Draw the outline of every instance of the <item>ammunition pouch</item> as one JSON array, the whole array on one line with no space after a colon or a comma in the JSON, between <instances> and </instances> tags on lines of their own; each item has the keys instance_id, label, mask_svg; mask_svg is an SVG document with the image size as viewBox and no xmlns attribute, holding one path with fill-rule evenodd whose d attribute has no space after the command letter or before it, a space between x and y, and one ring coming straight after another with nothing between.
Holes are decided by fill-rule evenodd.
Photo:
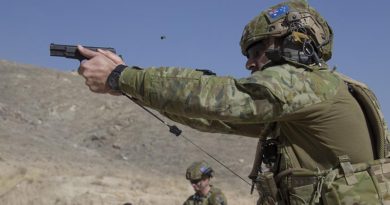
<instances>
[{"instance_id":1,"label":"ammunition pouch","mask_svg":"<svg viewBox=\"0 0 390 205\"><path fill-rule=\"evenodd\" d=\"M258 205L264 205L277 204L282 205L287 204L291 205L314 204L332 205L351 204L386 204L390 203L390 159L380 159L369 163L365 163L351 164L345 161L340 163L339 167L334 169L318 171L296 168L283 171L274 177L272 173L261 173L256 181L256 186L260 196Z\"/></svg>"}]
</instances>

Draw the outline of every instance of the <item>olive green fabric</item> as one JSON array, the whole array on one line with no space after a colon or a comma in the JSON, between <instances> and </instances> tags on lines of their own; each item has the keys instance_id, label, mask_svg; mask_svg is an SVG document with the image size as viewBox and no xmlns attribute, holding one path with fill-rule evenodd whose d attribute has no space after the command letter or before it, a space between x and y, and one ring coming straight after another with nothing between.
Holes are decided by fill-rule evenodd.
<instances>
[{"instance_id":1,"label":"olive green fabric","mask_svg":"<svg viewBox=\"0 0 390 205\"><path fill-rule=\"evenodd\" d=\"M337 166L337 156L346 154L352 159L352 163L365 162L373 159L373 153L366 123L359 105L349 93L347 87L340 78L325 67L314 67L312 71L289 64L285 64L268 68L254 73L249 78L236 79L228 77L209 76L195 70L169 67L153 68L144 70L126 69L120 77L120 86L123 91L137 98L145 105L157 110L163 114L178 122L203 131L208 131L233 134L240 134L253 137L258 136L266 124L272 122L279 122L281 133L286 143L285 156L293 154L297 157L285 162L284 167L301 167L313 170L318 168L325 169ZM241 125L245 127L252 127L252 133L242 131ZM359 142L358 149L354 142ZM259 129L253 129L256 125Z\"/></svg>"},{"instance_id":2,"label":"olive green fabric","mask_svg":"<svg viewBox=\"0 0 390 205\"><path fill-rule=\"evenodd\" d=\"M385 120L378 101L373 91L368 88L368 86L362 83L340 73L334 72L338 75L347 83L351 92L355 98L360 104L365 115L367 121L370 128L370 135L373 140L373 146L376 153L375 157L379 159L380 158L388 158L390 155L390 147L389 149L390 141L390 136L388 131L388 127Z\"/></svg>"},{"instance_id":3,"label":"olive green fabric","mask_svg":"<svg viewBox=\"0 0 390 205\"><path fill-rule=\"evenodd\" d=\"M193 195L188 198L183 204L184 205L227 205L227 200L225 196L221 191L220 189L216 188L213 186L211 186L211 188L208 194L208 195L203 197L196 194Z\"/></svg>"},{"instance_id":4,"label":"olive green fabric","mask_svg":"<svg viewBox=\"0 0 390 205\"><path fill-rule=\"evenodd\" d=\"M289 62L285 64L268 67L260 71L255 72L247 78L235 79L231 77L223 77L206 75L196 70L172 67L151 68L143 70L128 68L123 72L120 78L120 88L126 93L139 99L142 104L155 109L172 120L202 131L242 135L252 137L258 137L271 124L276 123L278 129L271 135L279 137L281 158L279 165L279 172L291 169L306 169L312 172L331 170L339 172L339 156L348 155L351 164L370 162L375 159L373 148L375 144L372 140L365 116L359 104L349 91L344 77L337 73L329 70L325 64L318 66L301 65L293 62ZM277 182L279 188L284 189L284 197L294 204L303 204L314 199L324 204L348 204L347 202L371 201L366 204L375 204L381 195L387 196L389 192L385 188L390 186L387 179L388 175L387 171L376 180L370 169L360 171L351 169L353 175L343 178L343 174L330 180L328 175L318 175L314 182L300 186L290 186L291 180L287 178ZM384 132L388 138L388 130L383 118ZM324 180L328 180L326 188Z\"/></svg>"}]
</instances>

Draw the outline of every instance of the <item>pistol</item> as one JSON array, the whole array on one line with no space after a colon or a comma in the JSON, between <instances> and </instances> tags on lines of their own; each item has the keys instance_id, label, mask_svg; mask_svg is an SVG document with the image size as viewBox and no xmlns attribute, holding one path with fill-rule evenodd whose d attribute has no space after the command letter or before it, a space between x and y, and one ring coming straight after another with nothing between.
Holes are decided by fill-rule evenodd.
<instances>
[{"instance_id":1,"label":"pistol","mask_svg":"<svg viewBox=\"0 0 390 205\"><path fill-rule=\"evenodd\" d=\"M76 45L63 45L51 43L50 46L50 56L55 56L69 58L73 59L77 59L81 62L83 60L88 59L79 52ZM98 47L86 46L82 46L90 50L97 51L97 49L106 50L108 50L114 53L116 53L116 51L114 48L106 47Z\"/></svg>"}]
</instances>

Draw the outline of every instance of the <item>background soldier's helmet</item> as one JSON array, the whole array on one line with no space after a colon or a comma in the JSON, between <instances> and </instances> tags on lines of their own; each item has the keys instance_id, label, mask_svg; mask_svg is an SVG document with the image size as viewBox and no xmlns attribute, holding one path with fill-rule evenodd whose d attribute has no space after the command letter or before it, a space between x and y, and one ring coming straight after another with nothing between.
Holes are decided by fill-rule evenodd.
<instances>
[{"instance_id":1,"label":"background soldier's helmet","mask_svg":"<svg viewBox=\"0 0 390 205\"><path fill-rule=\"evenodd\" d=\"M198 180L203 178L201 177L212 177L213 175L213 171L210 165L203 161L198 161L200 162L195 162L193 163L187 168L186 173L186 179L189 180Z\"/></svg>"},{"instance_id":2,"label":"background soldier's helmet","mask_svg":"<svg viewBox=\"0 0 390 205\"><path fill-rule=\"evenodd\" d=\"M243 32L240 44L243 55L247 56L247 50L251 45L255 43L271 37L285 37L294 33L294 36L308 38L316 49L319 57L326 61L330 59L332 55L333 32L332 30L324 18L313 8L309 6L305 0L290 0L292 1L287 1L274 6L262 12L246 25Z\"/></svg>"}]
</instances>

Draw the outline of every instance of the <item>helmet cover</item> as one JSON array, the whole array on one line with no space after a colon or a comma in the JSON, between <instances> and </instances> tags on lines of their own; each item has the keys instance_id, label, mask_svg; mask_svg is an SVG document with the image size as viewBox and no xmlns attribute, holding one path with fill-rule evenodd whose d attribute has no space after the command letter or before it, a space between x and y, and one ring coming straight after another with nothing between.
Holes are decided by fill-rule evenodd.
<instances>
[{"instance_id":1,"label":"helmet cover","mask_svg":"<svg viewBox=\"0 0 390 205\"><path fill-rule=\"evenodd\" d=\"M319 57L326 61L330 59L332 55L333 31L324 18L313 8L309 6L305 0L290 0L273 6L268 9L263 11L246 25L243 32L240 43L242 53L246 56L248 48L253 44L272 37L284 37L293 33L294 32L300 32L308 36L308 37L314 44L317 50Z\"/></svg>"},{"instance_id":2,"label":"helmet cover","mask_svg":"<svg viewBox=\"0 0 390 205\"><path fill-rule=\"evenodd\" d=\"M198 180L205 176L210 177L212 177L213 173L213 171L210 165L203 161L198 161L200 162L195 162L193 163L187 168L186 173L186 179L189 180Z\"/></svg>"}]
</instances>

